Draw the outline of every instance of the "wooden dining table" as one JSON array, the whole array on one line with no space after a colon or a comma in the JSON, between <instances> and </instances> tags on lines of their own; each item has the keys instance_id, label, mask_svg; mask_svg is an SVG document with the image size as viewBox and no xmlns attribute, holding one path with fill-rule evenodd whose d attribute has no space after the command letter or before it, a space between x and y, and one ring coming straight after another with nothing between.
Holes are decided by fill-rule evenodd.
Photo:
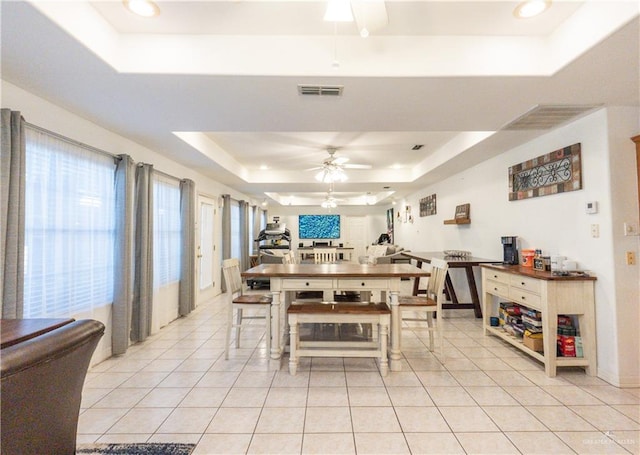
<instances>
[{"instance_id":1,"label":"wooden dining table","mask_svg":"<svg viewBox=\"0 0 640 455\"><path fill-rule=\"evenodd\" d=\"M271 312L271 359L279 364L288 339L288 331L286 310L291 301L291 295L296 291L372 291L380 292L391 308L391 321L389 357L389 366L392 371L401 371L401 316L398 304L401 278L411 278L428 277L431 273L411 264L360 264L343 262L328 264L262 264L242 272L242 277L246 279L268 278L270 282L270 291L272 295Z\"/></svg>"},{"instance_id":2,"label":"wooden dining table","mask_svg":"<svg viewBox=\"0 0 640 455\"><path fill-rule=\"evenodd\" d=\"M448 272L445 279L445 291L452 303L443 303L443 309L473 309L476 318L482 318L482 311L473 268L484 264L503 263L499 260L483 258L471 256L463 257L445 255L444 252L408 252L402 251L403 255L416 261L416 267L422 267L423 263L429 263L432 258L440 259L447 262L449 269L459 268L464 269L466 276L471 299L471 303L460 303L450 277ZM414 281L413 295L418 295L419 291L419 280Z\"/></svg>"}]
</instances>

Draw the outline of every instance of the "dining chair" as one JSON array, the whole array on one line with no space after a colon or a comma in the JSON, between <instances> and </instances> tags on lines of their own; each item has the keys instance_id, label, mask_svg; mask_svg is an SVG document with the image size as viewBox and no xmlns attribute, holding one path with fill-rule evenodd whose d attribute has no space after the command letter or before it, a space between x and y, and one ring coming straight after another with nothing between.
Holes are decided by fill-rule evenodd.
<instances>
[{"instance_id":1,"label":"dining chair","mask_svg":"<svg viewBox=\"0 0 640 455\"><path fill-rule=\"evenodd\" d=\"M223 272L227 289L226 293L228 301L227 308L227 319L225 353L225 359L228 359L231 334L232 328L236 328L235 339L235 347L240 348L240 341L241 327L249 325L243 323L244 320L259 319L264 319L266 327L266 342L267 352L270 353L271 343L271 296L267 294L243 294L244 287L240 271L239 262L237 258L223 260ZM258 309L258 313L251 312L251 315L245 315L243 310L255 310ZM236 313L236 322L234 323L233 319L234 309Z\"/></svg>"},{"instance_id":2,"label":"dining chair","mask_svg":"<svg viewBox=\"0 0 640 455\"><path fill-rule=\"evenodd\" d=\"M293 251L289 251L283 255L283 264L293 264L297 263L296 256L294 252Z\"/></svg>"},{"instance_id":3,"label":"dining chair","mask_svg":"<svg viewBox=\"0 0 640 455\"><path fill-rule=\"evenodd\" d=\"M426 289L426 294L414 296L399 296L399 306L402 317L402 321L422 322L426 322L429 333L430 351L434 351L434 332L438 333L438 341L440 349L440 354L443 355L442 304L444 300L444 285L448 267L448 263L442 259L432 258L430 263L431 270ZM425 312L424 317L420 317L420 312ZM413 315L405 316L410 310ZM435 327L433 316L435 312Z\"/></svg>"},{"instance_id":4,"label":"dining chair","mask_svg":"<svg viewBox=\"0 0 640 455\"><path fill-rule=\"evenodd\" d=\"M337 248L326 248L313 248L314 262L315 264L328 263L335 263L338 257L337 252Z\"/></svg>"}]
</instances>

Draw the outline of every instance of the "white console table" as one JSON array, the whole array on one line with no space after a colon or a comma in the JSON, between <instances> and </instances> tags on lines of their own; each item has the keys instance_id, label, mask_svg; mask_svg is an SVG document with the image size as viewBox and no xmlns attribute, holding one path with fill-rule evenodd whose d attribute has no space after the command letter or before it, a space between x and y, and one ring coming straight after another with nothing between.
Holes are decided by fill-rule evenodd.
<instances>
[{"instance_id":1,"label":"white console table","mask_svg":"<svg viewBox=\"0 0 640 455\"><path fill-rule=\"evenodd\" d=\"M587 374L592 376L596 374L596 344L594 287L595 277L587 276L555 276L549 272L537 271L529 267L482 264L483 321L484 333L494 335L504 340L544 363L546 374L550 377L555 377L557 367L570 366L580 366L585 368ZM543 332L543 353L536 352L523 345L522 340L507 333L501 328L490 326L490 318L497 315L498 301L512 302L541 312ZM557 317L559 315L577 316L580 334L583 345L583 357L560 357L556 356L557 342Z\"/></svg>"}]
</instances>

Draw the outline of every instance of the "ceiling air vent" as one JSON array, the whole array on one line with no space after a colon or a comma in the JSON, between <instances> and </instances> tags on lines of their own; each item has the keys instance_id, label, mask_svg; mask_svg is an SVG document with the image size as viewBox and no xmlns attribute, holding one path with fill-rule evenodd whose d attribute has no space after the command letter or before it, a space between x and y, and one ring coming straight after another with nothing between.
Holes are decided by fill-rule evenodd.
<instances>
[{"instance_id":1,"label":"ceiling air vent","mask_svg":"<svg viewBox=\"0 0 640 455\"><path fill-rule=\"evenodd\" d=\"M578 117L596 108L600 107L600 105L538 105L502 128L504 130L538 130L551 129Z\"/></svg>"},{"instance_id":2,"label":"ceiling air vent","mask_svg":"<svg viewBox=\"0 0 640 455\"><path fill-rule=\"evenodd\" d=\"M343 91L344 86L338 86L316 85L304 85L300 84L298 87L298 91L300 95L325 96L341 96Z\"/></svg>"},{"instance_id":3,"label":"ceiling air vent","mask_svg":"<svg viewBox=\"0 0 640 455\"><path fill-rule=\"evenodd\" d=\"M424 144L418 144L414 145L411 149L411 150L416 151L422 149L424 146Z\"/></svg>"}]
</instances>

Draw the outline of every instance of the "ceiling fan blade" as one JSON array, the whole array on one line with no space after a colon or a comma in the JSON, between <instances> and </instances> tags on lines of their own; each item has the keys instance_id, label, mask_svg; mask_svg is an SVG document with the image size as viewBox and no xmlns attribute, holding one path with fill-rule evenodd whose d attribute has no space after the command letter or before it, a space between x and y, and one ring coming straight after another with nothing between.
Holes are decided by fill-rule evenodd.
<instances>
[{"instance_id":1,"label":"ceiling fan blade","mask_svg":"<svg viewBox=\"0 0 640 455\"><path fill-rule=\"evenodd\" d=\"M361 164L346 164L342 167L349 169L371 169L372 167L371 165Z\"/></svg>"},{"instance_id":2,"label":"ceiling fan blade","mask_svg":"<svg viewBox=\"0 0 640 455\"><path fill-rule=\"evenodd\" d=\"M334 159L333 158L332 163L338 165L342 165L349 161L349 158L347 157L338 157Z\"/></svg>"},{"instance_id":3,"label":"ceiling fan blade","mask_svg":"<svg viewBox=\"0 0 640 455\"><path fill-rule=\"evenodd\" d=\"M362 33L363 29L365 29L369 32L374 32L383 28L388 25L388 16L384 0L352 0L351 3L353 13L358 29Z\"/></svg>"}]
</instances>

